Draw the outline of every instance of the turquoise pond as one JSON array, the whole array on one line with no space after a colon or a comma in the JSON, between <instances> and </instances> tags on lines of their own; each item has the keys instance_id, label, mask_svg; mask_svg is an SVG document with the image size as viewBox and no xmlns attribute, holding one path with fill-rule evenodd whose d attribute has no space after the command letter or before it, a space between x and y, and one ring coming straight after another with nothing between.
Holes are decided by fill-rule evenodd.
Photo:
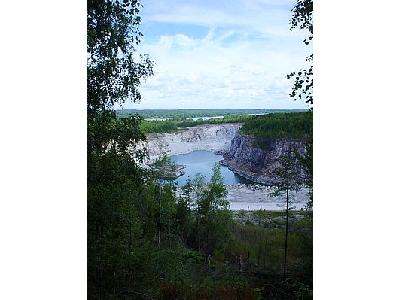
<instances>
[{"instance_id":1,"label":"turquoise pond","mask_svg":"<svg viewBox=\"0 0 400 300\"><path fill-rule=\"evenodd\" d=\"M212 175L212 169L214 165L223 159L222 155L218 155L210 151L195 151L185 154L175 155L171 156L171 160L177 164L185 166L185 174L181 176L175 180L180 186L184 185L188 179L193 179L196 175L198 173L205 177L206 180L209 181ZM245 179L237 175L226 167L221 165L221 172L225 184L230 185L238 183L245 183Z\"/></svg>"}]
</instances>

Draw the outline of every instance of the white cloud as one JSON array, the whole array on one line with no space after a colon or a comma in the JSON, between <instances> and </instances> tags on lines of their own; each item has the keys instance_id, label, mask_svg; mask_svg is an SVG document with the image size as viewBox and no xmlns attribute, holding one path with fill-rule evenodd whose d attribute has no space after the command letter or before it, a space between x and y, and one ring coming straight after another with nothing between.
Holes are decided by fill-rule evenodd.
<instances>
[{"instance_id":1,"label":"white cloud","mask_svg":"<svg viewBox=\"0 0 400 300\"><path fill-rule=\"evenodd\" d=\"M232 31L224 32L217 34L212 30L203 38L197 39L181 34L170 36L161 36L156 43L142 45L143 51L149 53L156 63L154 76L150 78L142 86L141 90L143 100L141 104L134 104L125 107L142 108L270 108L306 107L300 103L294 102L287 97L290 91L290 83L285 77L288 73L301 67L304 63L305 53L293 51L289 47L284 51L271 40L252 40L237 38L228 43L223 42L226 38L236 33Z\"/></svg>"},{"instance_id":2,"label":"white cloud","mask_svg":"<svg viewBox=\"0 0 400 300\"><path fill-rule=\"evenodd\" d=\"M288 97L291 84L286 78L287 74L304 66L306 56L310 50L305 48L302 44L304 33L289 31L290 9L294 4L293 0L165 0L147 0L144 4L144 21L158 28L166 28L170 25L182 29L169 34L151 37L151 41L141 45L141 52L148 53L155 62L155 76L151 77L141 87L143 102L139 104L126 105L126 107L141 108L290 108L306 107L303 103L295 102ZM208 29L208 33L200 38L190 30L194 24Z\"/></svg>"}]
</instances>

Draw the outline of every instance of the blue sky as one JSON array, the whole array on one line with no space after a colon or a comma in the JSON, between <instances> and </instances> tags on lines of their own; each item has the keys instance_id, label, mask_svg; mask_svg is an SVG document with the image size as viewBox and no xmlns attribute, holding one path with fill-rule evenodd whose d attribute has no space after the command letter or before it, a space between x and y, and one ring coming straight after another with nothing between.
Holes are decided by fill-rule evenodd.
<instances>
[{"instance_id":1,"label":"blue sky","mask_svg":"<svg viewBox=\"0 0 400 300\"><path fill-rule=\"evenodd\" d=\"M291 85L285 75L306 65L305 58L310 52L312 48L304 46L302 42L306 32L289 30L289 22L294 1L288 0L159 0L143 0L142 19L142 31L145 39L138 50L142 53L148 53L155 62L155 75L141 85L142 100L140 104L126 104L126 108L146 109L153 108L305 108L304 103L291 100L288 96Z\"/></svg>"}]
</instances>

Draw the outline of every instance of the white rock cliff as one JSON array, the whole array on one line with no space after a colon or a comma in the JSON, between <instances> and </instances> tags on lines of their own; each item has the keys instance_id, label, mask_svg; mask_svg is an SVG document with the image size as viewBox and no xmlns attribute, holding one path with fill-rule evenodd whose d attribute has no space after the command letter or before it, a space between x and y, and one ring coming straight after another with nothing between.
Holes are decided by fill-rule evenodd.
<instances>
[{"instance_id":1,"label":"white rock cliff","mask_svg":"<svg viewBox=\"0 0 400 300\"><path fill-rule=\"evenodd\" d=\"M219 151L225 151L230 148L231 142L241 126L240 124L223 124L219 125L203 125L192 127L173 133L151 134L147 136L147 146L149 153L149 162L152 162L164 154L171 155L185 154L196 150Z\"/></svg>"}]
</instances>

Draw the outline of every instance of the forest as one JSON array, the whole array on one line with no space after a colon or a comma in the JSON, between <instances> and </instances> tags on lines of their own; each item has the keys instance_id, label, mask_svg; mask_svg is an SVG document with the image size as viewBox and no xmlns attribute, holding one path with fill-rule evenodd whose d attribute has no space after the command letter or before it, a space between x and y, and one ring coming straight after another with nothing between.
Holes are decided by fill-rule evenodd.
<instances>
[{"instance_id":1,"label":"forest","mask_svg":"<svg viewBox=\"0 0 400 300\"><path fill-rule=\"evenodd\" d=\"M116 111L118 116L126 116L133 115L137 114L145 119L150 118L165 118L177 120L183 120L188 118L205 117L227 116L238 115L261 114L278 112L297 111L295 112L306 111L301 109L294 109L290 110L286 109L144 109L140 110L132 109L120 109Z\"/></svg>"},{"instance_id":2,"label":"forest","mask_svg":"<svg viewBox=\"0 0 400 300\"><path fill-rule=\"evenodd\" d=\"M255 116L244 123L241 129L242 133L258 137L276 139L282 139L286 138L295 139L306 139L312 137L312 130L313 116L312 112L301 112L299 113L278 113L260 116Z\"/></svg>"},{"instance_id":3,"label":"forest","mask_svg":"<svg viewBox=\"0 0 400 300\"><path fill-rule=\"evenodd\" d=\"M207 120L199 119L195 120L175 118L164 120L141 120L140 127L143 133L168 133L177 131L182 128L208 124L243 123L242 133L251 135L262 138L269 138L273 139L280 138L306 139L312 135L312 112L301 112L286 110L291 112L276 112L263 115L236 114L226 115L222 118L206 119ZM193 114L193 118L201 118L200 115Z\"/></svg>"},{"instance_id":4,"label":"forest","mask_svg":"<svg viewBox=\"0 0 400 300\"><path fill-rule=\"evenodd\" d=\"M167 162L160 161L158 168L143 168L141 163L147 154L146 150L135 146L146 139L145 132L166 131L199 123L183 120L158 129L136 114L122 117L113 108L128 101L138 102L142 100L138 88L142 80L154 74L154 63L148 55L137 56L135 51L143 36L139 29L141 4L138 0L116 1L106 1L88 0L87 16L87 249L88 299L312 299L312 211L270 213L265 211L232 213L226 198L227 192L222 180L219 164L215 165L211 179L208 183L200 176L187 183L178 195L174 184L162 176L162 170ZM278 117L254 118L240 116L229 116L231 122L250 122L244 129L253 134L272 127L278 136L282 136L282 117ZM285 118L286 124L292 124L290 133L297 132L294 127L304 123L307 131L310 125L305 114L301 117ZM291 185L285 185L286 192L290 190ZM244 216L249 216L245 222L240 221Z\"/></svg>"},{"instance_id":5,"label":"forest","mask_svg":"<svg viewBox=\"0 0 400 300\"><path fill-rule=\"evenodd\" d=\"M89 299L131 297L135 299L262 299L269 296L279 299L308 299L312 285L312 213L291 212L288 246L288 273L285 279L282 273L285 234L283 213L260 211L254 213L255 217L240 223L240 214L245 215L250 212L239 211L237 217L229 210L218 164L214 169L214 173L209 183L200 178L196 178L185 186L181 195L177 196L175 192L176 187L155 173L148 173L126 166L124 161L116 161L111 153L104 163L111 168L93 178L90 187L91 198L88 223L88 265Z\"/></svg>"},{"instance_id":6,"label":"forest","mask_svg":"<svg viewBox=\"0 0 400 300\"><path fill-rule=\"evenodd\" d=\"M268 149L272 140L280 139L301 140L308 143L308 148L312 148L312 137L313 115L312 111L307 112L289 113L277 113L259 116L254 116L253 118L246 120L240 130L242 134L250 135L255 137L258 146L263 149Z\"/></svg>"},{"instance_id":7,"label":"forest","mask_svg":"<svg viewBox=\"0 0 400 300\"><path fill-rule=\"evenodd\" d=\"M143 133L167 133L174 132L187 127L192 127L200 125L209 124L239 123L242 123L254 117L250 115L227 115L222 118L209 119L203 120L204 119L192 120L188 119L180 120L171 120L153 121L141 120L140 127Z\"/></svg>"}]
</instances>

